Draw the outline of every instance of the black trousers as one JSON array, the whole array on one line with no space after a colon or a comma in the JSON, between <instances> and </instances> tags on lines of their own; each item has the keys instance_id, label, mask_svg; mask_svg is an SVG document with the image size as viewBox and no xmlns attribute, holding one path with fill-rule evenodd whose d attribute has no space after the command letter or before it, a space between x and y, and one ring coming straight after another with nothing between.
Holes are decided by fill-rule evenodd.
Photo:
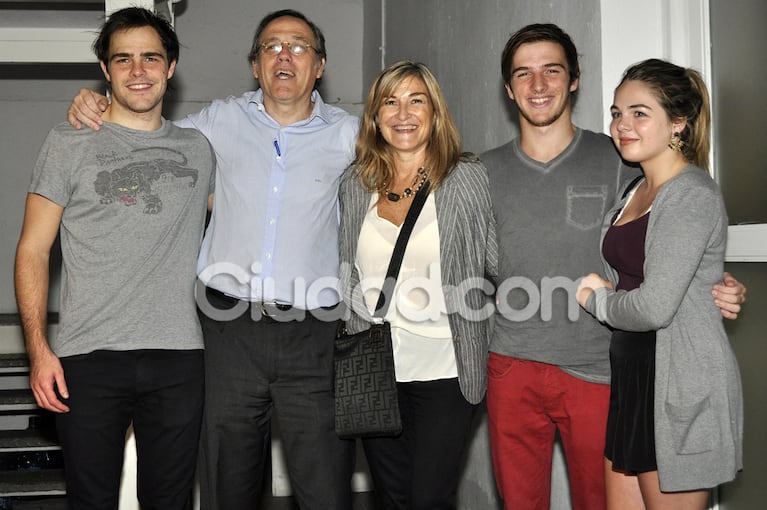
<instances>
[{"instance_id":1,"label":"black trousers","mask_svg":"<svg viewBox=\"0 0 767 510\"><path fill-rule=\"evenodd\" d=\"M256 308L254 321L249 310L232 320L217 321L200 312L200 318L206 345L206 407L202 433L200 473L201 503L202 510L251 510L261 508L262 488L270 454L272 417L276 414L293 493L301 509L344 510L351 508L351 477L354 459L354 442L338 439L334 429L333 369L333 345L338 323L319 320L308 312L299 320L280 322L260 317ZM211 305L218 308L232 308L231 302L209 293L207 297Z\"/></svg>"},{"instance_id":2,"label":"black trousers","mask_svg":"<svg viewBox=\"0 0 767 510\"><path fill-rule=\"evenodd\" d=\"M422 382L397 383L398 395L403 427L403 432L397 437L363 439L363 444L375 489L377 510L439 510L456 508L457 489L476 406L467 402L461 393L457 378Z\"/></svg>"},{"instance_id":3,"label":"black trousers","mask_svg":"<svg viewBox=\"0 0 767 510\"><path fill-rule=\"evenodd\" d=\"M184 510L192 508L192 496L203 404L204 371L202 350L179 351L171 350L138 350L134 351L96 351L89 354L60 358L71 398L64 400L70 408L70 412L56 415L58 435L63 447L68 502L70 510L117 510L119 501L119 489L124 453L126 431L132 422L136 439L138 462L137 484L139 502L142 510Z\"/></svg>"}]
</instances>

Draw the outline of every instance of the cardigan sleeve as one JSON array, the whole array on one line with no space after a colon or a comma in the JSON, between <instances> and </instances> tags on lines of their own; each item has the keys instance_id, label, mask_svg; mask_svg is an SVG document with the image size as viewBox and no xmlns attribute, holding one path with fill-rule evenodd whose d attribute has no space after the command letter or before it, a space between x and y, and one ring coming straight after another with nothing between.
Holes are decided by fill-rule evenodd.
<instances>
[{"instance_id":1,"label":"cardigan sleeve","mask_svg":"<svg viewBox=\"0 0 767 510\"><path fill-rule=\"evenodd\" d=\"M630 291L617 291L602 289L592 295L587 304L587 310L594 314L599 320L617 328L630 331L649 331L664 328L670 323L680 306L708 248L718 239L722 228L726 228L726 216L720 195L714 184L701 182L700 178L709 179L706 174L698 175L684 173L666 184L654 201L645 243L644 281L638 288Z\"/></svg>"}]
</instances>

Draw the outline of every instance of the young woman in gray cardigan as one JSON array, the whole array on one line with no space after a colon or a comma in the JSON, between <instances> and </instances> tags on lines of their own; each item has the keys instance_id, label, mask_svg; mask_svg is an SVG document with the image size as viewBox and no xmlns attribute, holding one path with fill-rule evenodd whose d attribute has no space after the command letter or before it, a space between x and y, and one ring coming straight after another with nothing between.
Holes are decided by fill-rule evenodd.
<instances>
[{"instance_id":1,"label":"young woman in gray cardigan","mask_svg":"<svg viewBox=\"0 0 767 510\"><path fill-rule=\"evenodd\" d=\"M615 328L610 345L612 381L605 456L608 509L674 508L707 509L709 488L733 479L742 466L742 392L737 362L725 334L720 312L710 298L711 288L722 276L728 219L719 189L706 171L709 150L710 108L705 84L697 72L653 58L628 68L615 92L610 134L624 159L641 164L644 177L606 217L602 237L602 250L608 281L593 273L582 279L578 289L578 302L595 317Z\"/></svg>"}]
</instances>

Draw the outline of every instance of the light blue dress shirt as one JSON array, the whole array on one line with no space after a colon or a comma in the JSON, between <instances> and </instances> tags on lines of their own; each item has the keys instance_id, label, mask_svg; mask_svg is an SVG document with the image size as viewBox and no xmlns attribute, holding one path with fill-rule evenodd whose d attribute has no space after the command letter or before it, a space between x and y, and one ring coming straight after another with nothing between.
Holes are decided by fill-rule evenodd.
<instances>
[{"instance_id":1,"label":"light blue dress shirt","mask_svg":"<svg viewBox=\"0 0 767 510\"><path fill-rule=\"evenodd\" d=\"M325 104L317 91L312 92L313 110L310 118L282 127L264 110L262 90L214 101L202 111L177 122L180 126L197 128L210 140L218 160L215 197L211 219L204 236L198 261L198 276L208 286L243 300L287 303L303 309L331 306L338 302L338 187L341 175L354 158L354 147L359 127L359 120L340 108Z\"/></svg>"}]
</instances>

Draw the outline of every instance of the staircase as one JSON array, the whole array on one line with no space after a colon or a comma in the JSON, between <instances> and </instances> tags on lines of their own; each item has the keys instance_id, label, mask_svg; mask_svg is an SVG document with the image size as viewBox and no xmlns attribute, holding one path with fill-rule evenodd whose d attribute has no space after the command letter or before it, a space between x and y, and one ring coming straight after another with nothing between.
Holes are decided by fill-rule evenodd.
<instances>
[{"instance_id":1,"label":"staircase","mask_svg":"<svg viewBox=\"0 0 767 510\"><path fill-rule=\"evenodd\" d=\"M60 447L57 443L53 415L38 407L28 386L29 365L25 354L0 354L0 510L62 510L66 508L65 488Z\"/></svg>"}]
</instances>

